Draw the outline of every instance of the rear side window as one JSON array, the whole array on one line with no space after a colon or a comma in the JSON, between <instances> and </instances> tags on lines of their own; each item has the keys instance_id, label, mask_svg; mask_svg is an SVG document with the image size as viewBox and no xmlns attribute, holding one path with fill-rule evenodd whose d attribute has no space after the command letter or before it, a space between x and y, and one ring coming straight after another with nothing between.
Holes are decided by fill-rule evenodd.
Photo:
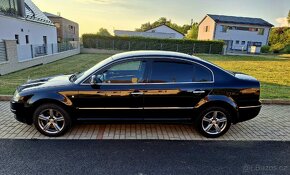
<instances>
[{"instance_id":1,"label":"rear side window","mask_svg":"<svg viewBox=\"0 0 290 175\"><path fill-rule=\"evenodd\" d=\"M193 78L193 82L212 82L213 80L212 72L208 69L198 64L193 64L193 69L194 71L193 76L194 74Z\"/></svg>"},{"instance_id":2,"label":"rear side window","mask_svg":"<svg viewBox=\"0 0 290 175\"><path fill-rule=\"evenodd\" d=\"M154 61L152 67L152 71L151 76L149 82L152 83L166 83L187 82L205 82L212 81L213 79L211 72L206 68L197 64L195 64L184 62Z\"/></svg>"}]
</instances>

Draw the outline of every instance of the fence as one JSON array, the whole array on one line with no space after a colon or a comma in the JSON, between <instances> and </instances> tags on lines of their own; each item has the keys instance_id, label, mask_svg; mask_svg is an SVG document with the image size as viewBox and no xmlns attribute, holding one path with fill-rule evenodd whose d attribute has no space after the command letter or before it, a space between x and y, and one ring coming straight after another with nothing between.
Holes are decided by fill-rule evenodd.
<instances>
[{"instance_id":1,"label":"fence","mask_svg":"<svg viewBox=\"0 0 290 175\"><path fill-rule=\"evenodd\" d=\"M221 54L222 52L224 43L220 41L202 41L180 40L158 39L138 38L123 37L125 38L119 37L102 37L91 35L83 35L83 43L85 48L107 49L108 50L123 50L127 51L134 50L158 50L173 51L185 53L189 54L198 53Z\"/></svg>"},{"instance_id":2,"label":"fence","mask_svg":"<svg viewBox=\"0 0 290 175\"><path fill-rule=\"evenodd\" d=\"M78 44L71 43L67 42L67 43L48 44L30 45L17 45L18 59L20 61L25 61L30 60L34 58L47 55L51 55L53 54L62 52L75 49L78 47Z\"/></svg>"},{"instance_id":3,"label":"fence","mask_svg":"<svg viewBox=\"0 0 290 175\"><path fill-rule=\"evenodd\" d=\"M0 76L23 69L30 67L37 66L35 65L45 64L65 58L74 55L81 53L80 52L79 42L72 41L70 44L66 43L61 44L37 45L17 45L15 40L6 40L4 41L6 48L6 61L0 63ZM32 56L37 56L39 57L32 58Z\"/></svg>"},{"instance_id":4,"label":"fence","mask_svg":"<svg viewBox=\"0 0 290 175\"><path fill-rule=\"evenodd\" d=\"M6 48L5 43L4 42L0 42L0 62L2 62L7 61Z\"/></svg>"}]
</instances>

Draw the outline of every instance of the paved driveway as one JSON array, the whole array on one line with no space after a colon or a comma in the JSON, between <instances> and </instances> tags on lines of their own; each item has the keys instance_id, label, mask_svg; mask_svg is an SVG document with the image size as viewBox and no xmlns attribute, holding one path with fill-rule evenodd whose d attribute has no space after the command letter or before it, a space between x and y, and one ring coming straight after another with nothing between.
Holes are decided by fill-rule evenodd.
<instances>
[{"instance_id":1,"label":"paved driveway","mask_svg":"<svg viewBox=\"0 0 290 175\"><path fill-rule=\"evenodd\" d=\"M172 140L210 140L199 135L195 129L191 125L185 124L83 124L74 126L72 130L64 136L56 138L51 138L41 135L33 126L29 126L18 122L14 119L13 115L10 111L9 104L8 102L0 102L0 138L19 139L149 139ZM259 116L252 120L234 125L231 128L223 137L218 138L218 140L267 140L290 141L290 106L268 105L264 105Z\"/></svg>"}]
</instances>

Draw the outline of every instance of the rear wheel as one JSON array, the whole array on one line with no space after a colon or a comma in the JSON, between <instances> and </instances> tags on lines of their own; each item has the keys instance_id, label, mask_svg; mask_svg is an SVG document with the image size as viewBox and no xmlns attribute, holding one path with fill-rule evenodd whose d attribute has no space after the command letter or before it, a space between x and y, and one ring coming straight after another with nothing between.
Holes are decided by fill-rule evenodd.
<instances>
[{"instance_id":1,"label":"rear wheel","mask_svg":"<svg viewBox=\"0 0 290 175\"><path fill-rule=\"evenodd\" d=\"M33 120L34 124L38 131L47 136L51 137L55 137L60 136L66 133L67 130L71 128L71 119L69 115L63 108L58 105L54 104L45 104L40 106L36 109L34 113Z\"/></svg>"},{"instance_id":2,"label":"rear wheel","mask_svg":"<svg viewBox=\"0 0 290 175\"><path fill-rule=\"evenodd\" d=\"M211 138L215 138L224 135L229 129L231 125L231 116L229 112L225 109L221 107L210 107L203 110L198 117L195 123L196 127L200 133L206 137Z\"/></svg>"}]
</instances>

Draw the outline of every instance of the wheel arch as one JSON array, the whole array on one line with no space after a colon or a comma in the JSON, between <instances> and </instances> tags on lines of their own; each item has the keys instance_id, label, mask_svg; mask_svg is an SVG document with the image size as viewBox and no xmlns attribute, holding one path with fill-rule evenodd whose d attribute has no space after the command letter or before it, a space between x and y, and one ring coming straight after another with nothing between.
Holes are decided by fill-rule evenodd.
<instances>
[{"instance_id":1,"label":"wheel arch","mask_svg":"<svg viewBox=\"0 0 290 175\"><path fill-rule=\"evenodd\" d=\"M73 113L73 105L71 101L65 96L61 94L55 93L52 94L45 94L45 97L44 94L37 94L28 99L26 104L28 108L29 107L32 114L33 116L34 111L40 106L44 104L55 104L61 107L68 112L71 117Z\"/></svg>"},{"instance_id":2,"label":"wheel arch","mask_svg":"<svg viewBox=\"0 0 290 175\"><path fill-rule=\"evenodd\" d=\"M238 122L239 115L238 112L238 108L235 102L230 98L225 96L221 97L222 96L215 97L211 96L213 97L208 97L204 99L203 99L199 102L197 106L195 106L196 112L199 113L203 110L209 107L211 107L215 106L224 108L227 110L228 110L232 117L232 121L234 124Z\"/></svg>"}]
</instances>

